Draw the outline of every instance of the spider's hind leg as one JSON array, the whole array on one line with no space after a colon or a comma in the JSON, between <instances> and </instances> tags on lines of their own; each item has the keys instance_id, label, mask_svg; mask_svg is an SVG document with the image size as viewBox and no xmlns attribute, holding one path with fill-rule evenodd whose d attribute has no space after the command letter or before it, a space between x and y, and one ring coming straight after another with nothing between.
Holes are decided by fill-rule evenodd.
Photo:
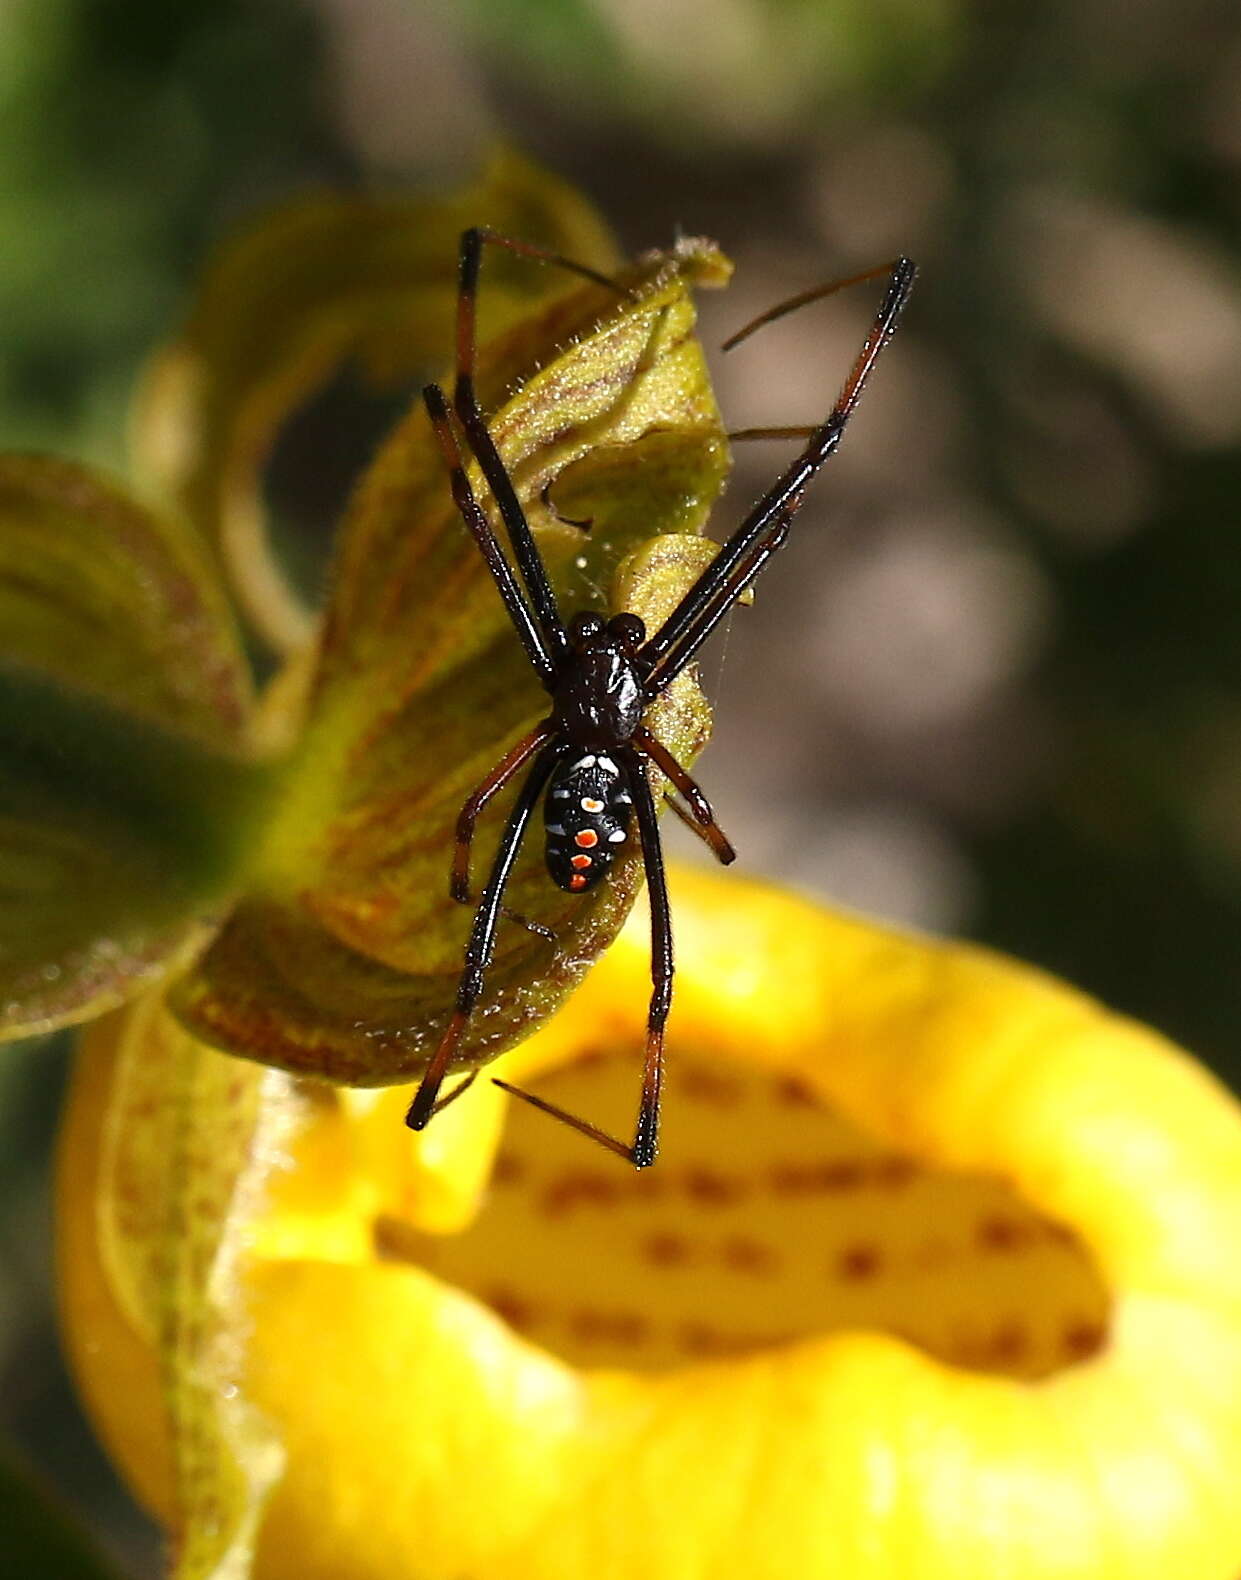
<instances>
[{"instance_id":1,"label":"spider's hind leg","mask_svg":"<svg viewBox=\"0 0 1241 1580\"><path fill-rule=\"evenodd\" d=\"M533 765L509 817L475 915L453 1012L408 1111L405 1122L414 1130L422 1130L438 1109L440 1088L453 1062L462 1035L484 990L486 972L492 959L503 895L531 816L559 754L555 747L546 747Z\"/></svg>"},{"instance_id":2,"label":"spider's hind leg","mask_svg":"<svg viewBox=\"0 0 1241 1580\"><path fill-rule=\"evenodd\" d=\"M658 1151L660 1105L664 1068L664 1029L671 1003L674 969L670 910L654 801L641 760L632 749L617 754L635 806L647 881L652 927L651 971L653 988L648 1013L640 1102L633 1141L628 1145L585 1120L540 1097L493 1077L493 1082L507 1092L583 1134L643 1170L654 1162Z\"/></svg>"},{"instance_id":3,"label":"spider's hind leg","mask_svg":"<svg viewBox=\"0 0 1241 1580\"><path fill-rule=\"evenodd\" d=\"M457 820L453 860L450 878L450 896L462 905L474 903L469 884L469 858L477 819L487 804L555 733L554 721L550 716L512 747L477 787L462 807ZM531 932L554 942L556 935L548 928L502 906L500 914Z\"/></svg>"}]
</instances>

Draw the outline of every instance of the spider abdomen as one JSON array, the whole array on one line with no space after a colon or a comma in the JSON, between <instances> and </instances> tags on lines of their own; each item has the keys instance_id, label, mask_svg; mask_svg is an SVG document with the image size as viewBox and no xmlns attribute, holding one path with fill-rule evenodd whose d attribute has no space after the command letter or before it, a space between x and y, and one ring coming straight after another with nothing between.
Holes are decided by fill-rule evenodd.
<instances>
[{"instance_id":1,"label":"spider abdomen","mask_svg":"<svg viewBox=\"0 0 1241 1580\"><path fill-rule=\"evenodd\" d=\"M547 869L556 885L569 892L582 892L591 888L604 876L628 839L633 803L615 761L605 753L584 752L570 757L553 772L544 801Z\"/></svg>"}]
</instances>

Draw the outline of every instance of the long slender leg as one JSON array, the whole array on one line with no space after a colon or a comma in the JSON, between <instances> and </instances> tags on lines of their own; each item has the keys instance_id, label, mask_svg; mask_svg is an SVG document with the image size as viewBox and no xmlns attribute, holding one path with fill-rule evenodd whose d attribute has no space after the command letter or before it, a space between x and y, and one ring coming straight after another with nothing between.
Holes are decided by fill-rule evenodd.
<instances>
[{"instance_id":1,"label":"long slender leg","mask_svg":"<svg viewBox=\"0 0 1241 1580\"><path fill-rule=\"evenodd\" d=\"M795 500L785 514L769 524L766 534L750 547L748 553L735 561L727 577L705 594L697 611L694 628L673 651L658 671L647 680L644 690L651 700L665 689L684 668L747 589L755 581L769 559L786 541L799 500Z\"/></svg>"},{"instance_id":2,"label":"long slender leg","mask_svg":"<svg viewBox=\"0 0 1241 1580\"><path fill-rule=\"evenodd\" d=\"M476 349L476 302L483 244L491 243L567 270L614 289L614 283L597 272L551 252L499 235L481 227L464 231L460 245L457 327L457 372L453 404L467 438L487 480L512 543L517 564L529 594L537 621L554 660L568 653L568 641L549 582L518 497L489 432L475 392L474 377Z\"/></svg>"},{"instance_id":3,"label":"long slender leg","mask_svg":"<svg viewBox=\"0 0 1241 1580\"><path fill-rule=\"evenodd\" d=\"M711 805L697 783L655 736L643 726L639 726L634 736L634 744L654 761L657 767L682 795L693 816L692 826L707 843L722 864L729 864L735 860L736 852L717 822Z\"/></svg>"},{"instance_id":4,"label":"long slender leg","mask_svg":"<svg viewBox=\"0 0 1241 1580\"><path fill-rule=\"evenodd\" d=\"M439 386L429 385L423 391L423 398L449 475L454 500L463 519L481 551L527 656L546 689L553 690L556 672L550 649L526 602L507 559L471 489L449 417L446 399Z\"/></svg>"},{"instance_id":5,"label":"long slender leg","mask_svg":"<svg viewBox=\"0 0 1241 1580\"><path fill-rule=\"evenodd\" d=\"M555 731L554 721L549 717L514 745L477 787L464 804L458 816L450 884L450 896L459 903L469 903L469 865L470 849L478 816L492 798L551 737Z\"/></svg>"},{"instance_id":6,"label":"long slender leg","mask_svg":"<svg viewBox=\"0 0 1241 1580\"><path fill-rule=\"evenodd\" d=\"M471 1070L453 1089L442 1096L438 1097L431 1108L428 1119L436 1116L454 1103L473 1086L479 1074L478 1070Z\"/></svg>"},{"instance_id":7,"label":"long slender leg","mask_svg":"<svg viewBox=\"0 0 1241 1580\"><path fill-rule=\"evenodd\" d=\"M635 805L647 881L652 927L652 995L649 1006L640 1102L633 1141L629 1146L589 1122L540 1097L493 1077L493 1083L631 1162L637 1170L651 1166L657 1155L661 1092L664 1067L664 1029L671 1003L674 970L671 919L655 805L641 760L633 750L616 753Z\"/></svg>"},{"instance_id":8,"label":"long slender leg","mask_svg":"<svg viewBox=\"0 0 1241 1580\"><path fill-rule=\"evenodd\" d=\"M700 839L704 839L704 831L692 813L677 797L674 793L667 791L664 795L664 804L690 832Z\"/></svg>"},{"instance_id":9,"label":"long slender leg","mask_svg":"<svg viewBox=\"0 0 1241 1580\"><path fill-rule=\"evenodd\" d=\"M859 273L812 287L784 300L761 313L722 342L721 349L725 351L733 349L760 328L804 306L864 282L891 274L906 260L897 259L872 267Z\"/></svg>"},{"instance_id":10,"label":"long slender leg","mask_svg":"<svg viewBox=\"0 0 1241 1580\"><path fill-rule=\"evenodd\" d=\"M534 764L510 814L493 865L475 915L453 1013L408 1112L406 1121L415 1131L423 1129L435 1111L440 1086L450 1066L463 1031L483 991L486 971L491 962L503 895L531 815L549 777L558 753L557 748L545 748Z\"/></svg>"},{"instance_id":11,"label":"long slender leg","mask_svg":"<svg viewBox=\"0 0 1241 1580\"><path fill-rule=\"evenodd\" d=\"M837 402L825 422L818 427L802 452L756 505L655 634L640 650L640 657L649 672L648 695L657 695L700 646L699 627L710 610L712 595L729 581L739 563L746 560L772 531L787 530L788 521L799 506L808 483L836 449L875 362L890 337L908 299L916 271L912 261L901 258L893 268L885 298Z\"/></svg>"},{"instance_id":12,"label":"long slender leg","mask_svg":"<svg viewBox=\"0 0 1241 1580\"><path fill-rule=\"evenodd\" d=\"M796 438L806 442L816 434L818 425L803 425L801 426L780 426L756 427L738 430L730 430L727 435L730 442L764 440L790 439Z\"/></svg>"}]
</instances>

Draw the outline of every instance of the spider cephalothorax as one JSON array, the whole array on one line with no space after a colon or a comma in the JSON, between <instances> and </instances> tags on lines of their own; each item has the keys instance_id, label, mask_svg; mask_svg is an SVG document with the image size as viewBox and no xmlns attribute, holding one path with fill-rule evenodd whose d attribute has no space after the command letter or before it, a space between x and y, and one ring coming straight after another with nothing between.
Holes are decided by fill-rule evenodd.
<instances>
[{"instance_id":1,"label":"spider cephalothorax","mask_svg":"<svg viewBox=\"0 0 1241 1580\"><path fill-rule=\"evenodd\" d=\"M784 540L810 480L835 450L864 385L908 298L916 270L907 258L855 278L891 272L885 299L836 405L821 426L805 430L755 430L747 436L798 435L806 445L750 513L652 636L637 616L624 610L607 620L593 611L578 612L565 627L514 487L486 425L474 391L474 309L482 247L488 241L611 285L593 271L525 244L472 228L462 236L458 306L458 365L453 410L490 489L511 544L516 574L470 487L443 391L429 385L423 396L449 472L455 502L482 553L527 656L552 701L549 715L498 763L460 811L450 890L462 902L469 900L469 852L477 816L491 798L529 764L475 913L455 1008L409 1111L408 1123L417 1130L475 1079L476 1071L445 1097L438 1096L465 1027L481 996L507 882L536 804L544 796L547 868L553 880L568 893L585 892L601 881L636 829L645 865L652 920L652 989L638 1118L632 1143L623 1143L587 1121L499 1080L497 1084L596 1140L642 1169L654 1161L657 1149L664 1027L671 1001L673 964L671 924L656 811L646 767L653 763L689 807L684 817L724 863L735 856L700 788L642 721L651 705L688 663ZM755 321L835 290L842 282L808 292Z\"/></svg>"},{"instance_id":2,"label":"spider cephalothorax","mask_svg":"<svg viewBox=\"0 0 1241 1580\"><path fill-rule=\"evenodd\" d=\"M647 703L643 689L643 669L637 657L637 645L646 632L640 618L624 612L605 624L599 616L586 611L575 616L570 626L571 648L561 667L553 697L553 717L559 732L576 746L605 748L627 745L640 725Z\"/></svg>"}]
</instances>

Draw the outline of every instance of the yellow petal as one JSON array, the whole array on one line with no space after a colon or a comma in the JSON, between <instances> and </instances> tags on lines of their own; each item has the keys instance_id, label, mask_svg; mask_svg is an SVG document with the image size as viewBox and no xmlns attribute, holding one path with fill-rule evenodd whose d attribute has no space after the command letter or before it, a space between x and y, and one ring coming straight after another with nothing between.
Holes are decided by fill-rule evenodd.
<instances>
[{"instance_id":1,"label":"yellow petal","mask_svg":"<svg viewBox=\"0 0 1241 1580\"><path fill-rule=\"evenodd\" d=\"M380 1108L396 1129L401 1093L377 1094L361 1111L325 1092L252 1225L244 1395L279 1427L288 1460L262 1522L255 1573L265 1580L378 1580L399 1573L492 1580L677 1580L690 1575L906 1580L1233 1580L1241 1565L1241 1114L1210 1077L1159 1038L1046 977L979 950L903 937L752 884L681 872L674 883L681 971L670 1033L665 1153L640 1176L524 1106L510 1112L490 1189L472 1220L428 1233L414 1162L377 1144ZM560 1016L506 1059L506 1073L606 1124L631 1114L648 976L644 928L631 926ZM97 1245L75 1228L64 1258L67 1321L77 1369L105 1432L148 1497L166 1483L157 1424L134 1422L159 1396L113 1385L140 1353ZM61 1212L72 1225L99 1190L98 1120L113 1079L99 1051L87 1061L67 1128Z\"/></svg>"}]
</instances>

